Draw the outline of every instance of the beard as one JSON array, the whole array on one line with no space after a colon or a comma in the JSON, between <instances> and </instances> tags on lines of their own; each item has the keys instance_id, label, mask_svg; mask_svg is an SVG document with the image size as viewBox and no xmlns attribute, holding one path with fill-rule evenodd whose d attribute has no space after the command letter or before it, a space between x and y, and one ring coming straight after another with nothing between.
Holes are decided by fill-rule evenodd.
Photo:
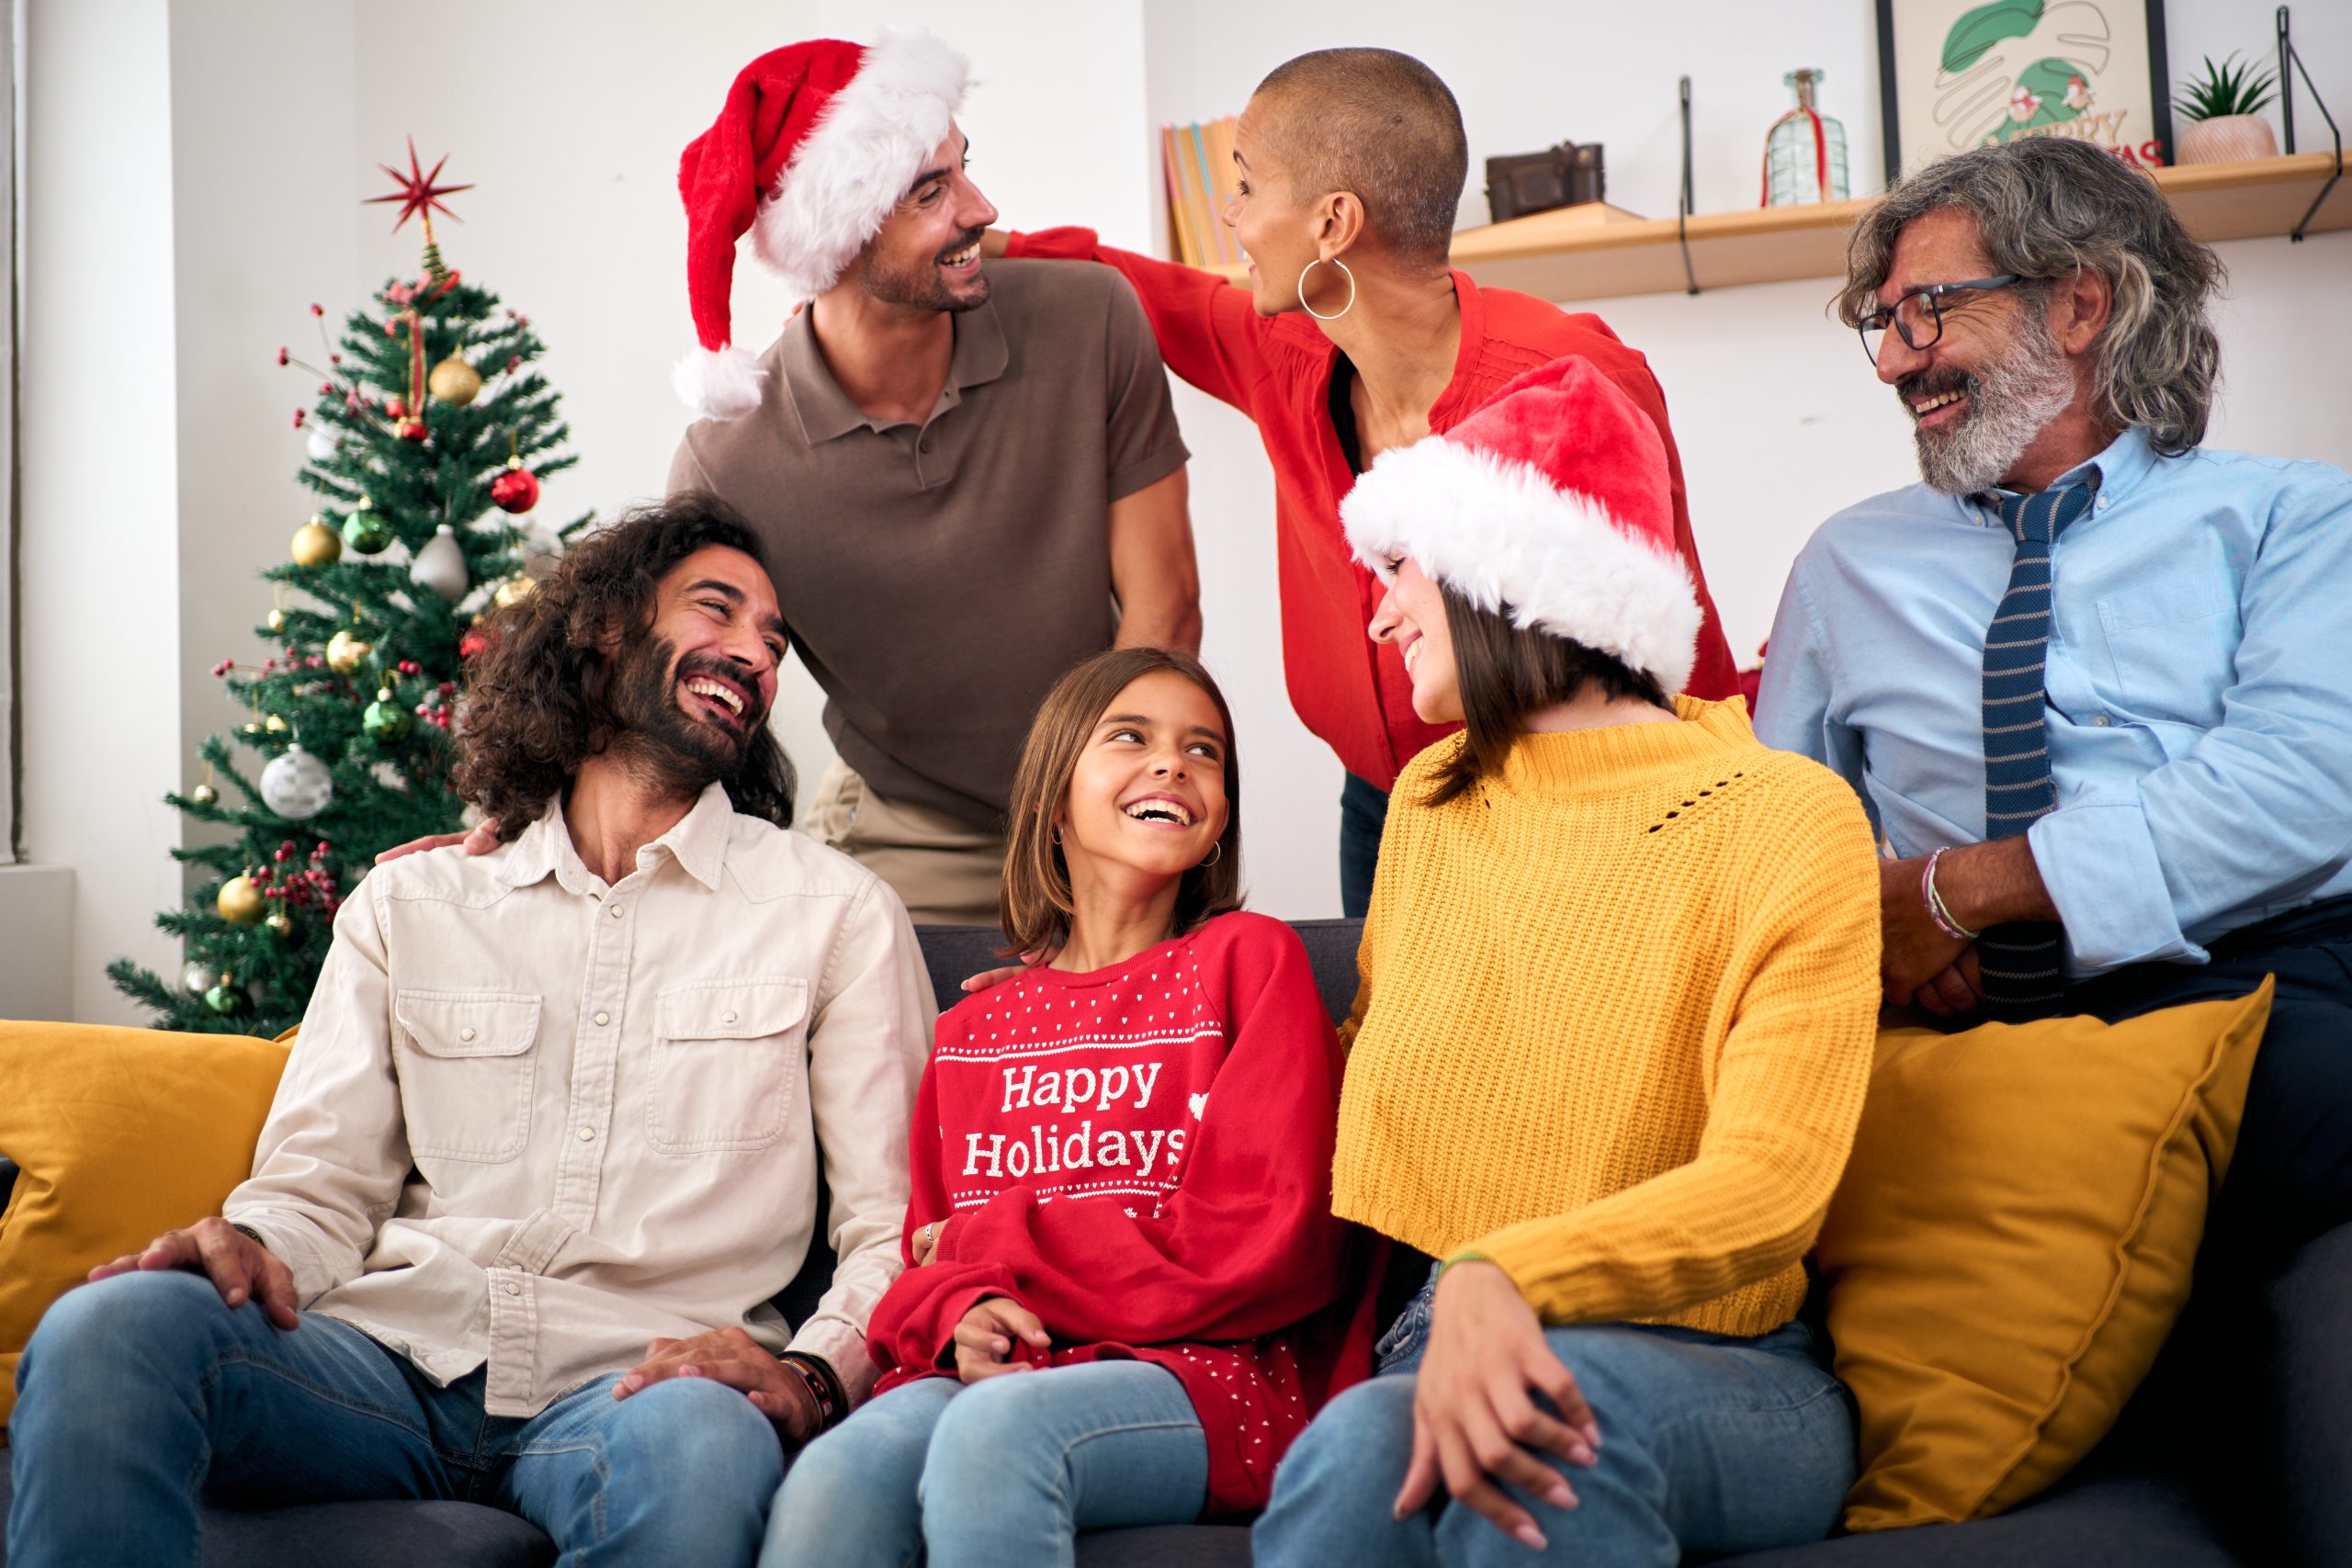
<instances>
[{"instance_id":1,"label":"beard","mask_svg":"<svg viewBox=\"0 0 2352 1568\"><path fill-rule=\"evenodd\" d=\"M668 639L650 636L624 653L613 672L610 705L617 725L610 749L635 773L668 794L696 795L712 783L731 780L742 764L767 715L758 688L714 656L695 655L680 661ZM679 704L679 683L697 673L723 678L729 686L743 692L748 704L739 734L689 713Z\"/></svg>"},{"instance_id":2,"label":"beard","mask_svg":"<svg viewBox=\"0 0 2352 1568\"><path fill-rule=\"evenodd\" d=\"M2046 320L2037 311L2022 311L2007 353L1975 371L1952 367L1905 379L1896 389L1909 412L1916 399L1958 390L1966 397L1965 416L1953 427L1938 431L1915 426L1915 443L1922 478L1934 491L1962 497L1994 489L2010 472L2042 430L2072 403L2075 390L2074 374Z\"/></svg>"},{"instance_id":3,"label":"beard","mask_svg":"<svg viewBox=\"0 0 2352 1568\"><path fill-rule=\"evenodd\" d=\"M863 281L865 294L881 303L947 312L958 312L974 309L988 300L989 289L985 271L976 275L967 289L959 293L938 271L940 261L978 243L985 231L972 230L922 262L896 265L874 253L867 254Z\"/></svg>"}]
</instances>

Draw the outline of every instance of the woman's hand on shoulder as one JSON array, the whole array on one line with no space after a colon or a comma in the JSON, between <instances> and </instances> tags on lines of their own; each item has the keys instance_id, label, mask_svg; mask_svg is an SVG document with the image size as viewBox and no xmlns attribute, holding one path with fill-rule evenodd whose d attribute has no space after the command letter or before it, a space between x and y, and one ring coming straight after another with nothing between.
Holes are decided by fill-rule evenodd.
<instances>
[{"instance_id":1,"label":"woman's hand on shoulder","mask_svg":"<svg viewBox=\"0 0 2352 1568\"><path fill-rule=\"evenodd\" d=\"M1018 977L1050 955L1042 953L1029 952L1022 954L1020 963L998 967L978 973L961 981L961 989L967 995L978 993Z\"/></svg>"},{"instance_id":2,"label":"woman's hand on shoulder","mask_svg":"<svg viewBox=\"0 0 2352 1568\"><path fill-rule=\"evenodd\" d=\"M1007 1298L992 1297L980 1301L965 1314L954 1333L955 1370L960 1381L968 1384L988 1377L1029 1371L1030 1362L1012 1359L1015 1338L1038 1350L1049 1349L1052 1342L1041 1321L1026 1309Z\"/></svg>"},{"instance_id":3,"label":"woman's hand on shoulder","mask_svg":"<svg viewBox=\"0 0 2352 1568\"><path fill-rule=\"evenodd\" d=\"M1413 1450L1394 1509L1400 1519L1429 1504L1442 1483L1450 1495L1533 1551L1547 1544L1533 1518L1495 1483L1503 1481L1563 1509L1577 1506L1573 1489L1538 1454L1550 1453L1575 1466L1591 1466L1600 1441L1598 1427L1572 1373L1551 1350L1537 1319L1503 1268L1483 1260L1465 1260L1445 1268L1434 1298L1429 1341L1417 1372ZM1549 1400L1550 1410L1536 1403L1535 1393Z\"/></svg>"}]
</instances>

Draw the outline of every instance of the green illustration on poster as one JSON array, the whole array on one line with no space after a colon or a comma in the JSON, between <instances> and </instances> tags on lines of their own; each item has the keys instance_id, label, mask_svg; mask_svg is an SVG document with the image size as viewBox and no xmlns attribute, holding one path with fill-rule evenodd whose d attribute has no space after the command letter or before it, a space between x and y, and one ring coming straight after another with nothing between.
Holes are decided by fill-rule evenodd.
<instances>
[{"instance_id":1,"label":"green illustration on poster","mask_svg":"<svg viewBox=\"0 0 2352 1568\"><path fill-rule=\"evenodd\" d=\"M2131 163L2152 165L2165 162L2166 127L2152 81L2162 44L2151 48L2151 28L2161 26L2160 13L2145 0L1996 0L1970 6L1951 0L1881 0L1883 63L1893 73L1886 85L1893 131L1909 164L1968 148L2033 136L2061 136L2101 145Z\"/></svg>"}]
</instances>

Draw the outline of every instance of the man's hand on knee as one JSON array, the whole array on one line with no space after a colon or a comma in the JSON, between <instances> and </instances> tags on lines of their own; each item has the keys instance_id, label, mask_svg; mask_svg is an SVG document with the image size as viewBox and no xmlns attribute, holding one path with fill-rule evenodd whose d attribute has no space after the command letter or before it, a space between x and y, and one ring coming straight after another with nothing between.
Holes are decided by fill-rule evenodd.
<instances>
[{"instance_id":1,"label":"man's hand on knee","mask_svg":"<svg viewBox=\"0 0 2352 1568\"><path fill-rule=\"evenodd\" d=\"M298 1325L299 1300L289 1267L265 1247L220 1216L209 1216L185 1229L166 1232L140 1252L122 1256L88 1272L91 1282L130 1272L178 1269L205 1274L217 1288L225 1304L233 1309L251 1299L256 1302L275 1326L290 1331Z\"/></svg>"},{"instance_id":2,"label":"man's hand on knee","mask_svg":"<svg viewBox=\"0 0 2352 1568\"><path fill-rule=\"evenodd\" d=\"M740 1391L796 1444L815 1437L822 1426L819 1410L802 1380L738 1325L684 1339L658 1338L650 1343L645 1359L615 1384L614 1398L626 1399L656 1383L675 1377L703 1378Z\"/></svg>"}]
</instances>

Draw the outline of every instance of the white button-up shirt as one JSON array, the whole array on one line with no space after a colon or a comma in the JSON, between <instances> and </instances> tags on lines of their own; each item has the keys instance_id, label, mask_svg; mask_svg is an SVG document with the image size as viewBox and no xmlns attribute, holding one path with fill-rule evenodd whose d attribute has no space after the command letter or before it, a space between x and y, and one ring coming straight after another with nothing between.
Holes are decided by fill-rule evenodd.
<instances>
[{"instance_id":1,"label":"white button-up shirt","mask_svg":"<svg viewBox=\"0 0 2352 1568\"><path fill-rule=\"evenodd\" d=\"M715 784L674 828L639 851L633 872L610 886L581 862L558 807L491 855L444 848L376 867L348 899L246 1180L223 1207L290 1265L304 1307L352 1323L445 1384L487 1363L487 1412L528 1416L572 1386L641 1361L649 1340L741 1325L764 1346L821 1355L856 1400L875 1379L863 1329L896 1275L908 1190L907 1129L936 1010L908 917L892 890L854 863L803 836L736 813ZM820 1149L839 1269L814 1316L792 1326L768 1303L804 1263L813 1234Z\"/></svg>"}]
</instances>

